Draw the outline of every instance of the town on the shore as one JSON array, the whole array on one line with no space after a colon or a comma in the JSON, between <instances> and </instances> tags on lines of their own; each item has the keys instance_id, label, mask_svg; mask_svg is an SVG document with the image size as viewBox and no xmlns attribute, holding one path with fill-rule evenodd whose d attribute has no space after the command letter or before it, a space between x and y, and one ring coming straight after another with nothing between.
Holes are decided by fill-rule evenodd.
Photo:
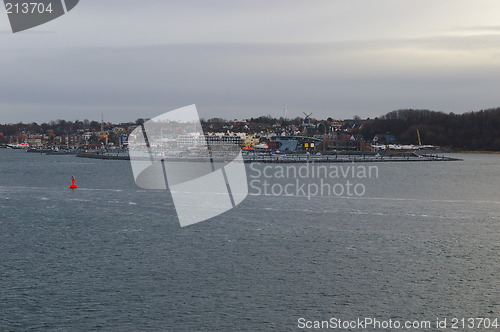
<instances>
[{"instance_id":1,"label":"town on the shore","mask_svg":"<svg viewBox=\"0 0 500 332\"><path fill-rule=\"evenodd\" d=\"M272 151L370 151L386 149L419 149L419 144L409 144L403 145L397 144L396 137L390 133L382 133L374 135L371 139L366 139L359 131L366 121L358 118L343 120L316 120L308 116L291 119L274 119L270 117L261 117L242 120L226 120L219 118L213 118L201 123L208 141L221 140L239 145L245 150ZM4 147L43 150L96 150L103 149L110 150L126 148L128 144L128 138L131 132L147 120L139 119L135 122L115 124L103 121L99 123L95 121L68 121L60 120L47 124L19 124L3 126L0 136L0 142Z\"/></svg>"},{"instance_id":2,"label":"town on the shore","mask_svg":"<svg viewBox=\"0 0 500 332\"><path fill-rule=\"evenodd\" d=\"M431 149L440 146L445 148L466 149L500 150L500 138L498 131L500 124L500 108L490 110L460 114L449 114L424 110L404 110L394 111L375 119L363 119L358 116L348 119L315 119L312 113L303 113L303 116L294 118L263 116L241 120L228 120L220 118L202 119L201 124L207 140L221 140L233 142L245 150L266 151L362 151ZM59 120L41 124L33 123L26 124L22 123L0 125L0 147L39 150L112 150L125 149L128 144L128 137L133 130L148 120L140 118L135 121L124 123L111 123L103 120L99 121L79 120L73 121Z\"/></svg>"}]
</instances>

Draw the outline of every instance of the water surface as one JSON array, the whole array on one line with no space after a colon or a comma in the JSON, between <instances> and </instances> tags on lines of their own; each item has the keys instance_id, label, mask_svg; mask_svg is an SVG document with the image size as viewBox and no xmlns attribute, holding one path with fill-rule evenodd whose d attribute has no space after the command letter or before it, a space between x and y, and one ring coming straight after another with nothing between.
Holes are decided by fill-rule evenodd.
<instances>
[{"instance_id":1,"label":"water surface","mask_svg":"<svg viewBox=\"0 0 500 332\"><path fill-rule=\"evenodd\" d=\"M129 162L77 158L73 156L50 156L0 149L0 331L87 331L91 330L114 331L297 331L297 319L323 320L335 317L347 320L362 317L399 320L500 316L499 258L500 246L500 155L459 155L463 162L380 163L378 178L366 180L366 194L362 197L294 197L250 196L235 209L208 221L180 229L168 191L144 191L134 185ZM77 177L79 190L68 190L72 174Z\"/></svg>"}]
</instances>

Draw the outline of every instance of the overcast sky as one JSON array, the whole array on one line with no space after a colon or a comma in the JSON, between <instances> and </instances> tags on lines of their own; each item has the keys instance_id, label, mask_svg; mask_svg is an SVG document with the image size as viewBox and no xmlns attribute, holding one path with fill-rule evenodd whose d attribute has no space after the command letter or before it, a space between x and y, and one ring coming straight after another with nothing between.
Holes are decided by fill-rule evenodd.
<instances>
[{"instance_id":1,"label":"overcast sky","mask_svg":"<svg viewBox=\"0 0 500 332\"><path fill-rule=\"evenodd\" d=\"M102 112L107 121L132 121L140 117L152 117L179 107L196 104L201 117L245 118L261 115L282 116L286 105L289 118L312 112L315 118L375 117L399 108L421 108L458 113L500 106L500 1L478 1L324 0L244 0L211 1L123 0L82 0L71 12L49 23L24 32L12 34L6 14L0 13L0 123L84 119L99 120Z\"/></svg>"}]
</instances>

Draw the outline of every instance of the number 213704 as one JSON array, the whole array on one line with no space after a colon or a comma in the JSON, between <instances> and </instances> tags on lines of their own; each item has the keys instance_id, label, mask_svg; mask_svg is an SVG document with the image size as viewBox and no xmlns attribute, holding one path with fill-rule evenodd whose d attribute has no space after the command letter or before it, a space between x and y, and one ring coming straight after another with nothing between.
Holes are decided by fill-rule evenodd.
<instances>
[{"instance_id":1,"label":"number 213704","mask_svg":"<svg viewBox=\"0 0 500 332\"><path fill-rule=\"evenodd\" d=\"M6 3L5 6L7 14L35 14L52 13L52 3L47 4L34 2L25 2L23 3Z\"/></svg>"}]
</instances>

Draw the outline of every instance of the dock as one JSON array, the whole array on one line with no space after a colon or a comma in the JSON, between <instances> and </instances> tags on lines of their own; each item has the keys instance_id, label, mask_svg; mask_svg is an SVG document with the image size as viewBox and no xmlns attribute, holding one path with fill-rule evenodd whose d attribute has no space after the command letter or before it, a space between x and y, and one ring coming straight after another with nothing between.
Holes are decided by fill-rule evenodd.
<instances>
[{"instance_id":1,"label":"dock","mask_svg":"<svg viewBox=\"0 0 500 332\"><path fill-rule=\"evenodd\" d=\"M412 162L435 161L461 161L461 159L448 157L440 155L409 153L403 154L379 154L375 155L365 154L346 154L324 155L308 155L264 156L253 156L244 158L245 163L251 163L255 162L266 163L341 163L364 162Z\"/></svg>"},{"instance_id":2,"label":"dock","mask_svg":"<svg viewBox=\"0 0 500 332\"><path fill-rule=\"evenodd\" d=\"M448 157L444 155L430 154L420 154L415 152L407 153L354 153L341 153L317 155L309 154L247 154L243 156L244 163L341 163L364 162L412 162L435 161L460 161L463 159ZM126 153L88 152L79 152L76 156L82 158L87 158L109 160L130 160L130 156ZM184 157L165 157L164 160L168 162L195 162L206 161L206 158ZM231 162L232 158L228 157L226 158L216 158L225 162Z\"/></svg>"},{"instance_id":3,"label":"dock","mask_svg":"<svg viewBox=\"0 0 500 332\"><path fill-rule=\"evenodd\" d=\"M128 153L118 153L98 152L80 152L75 156L82 158L102 159L105 160L130 160Z\"/></svg>"}]
</instances>

